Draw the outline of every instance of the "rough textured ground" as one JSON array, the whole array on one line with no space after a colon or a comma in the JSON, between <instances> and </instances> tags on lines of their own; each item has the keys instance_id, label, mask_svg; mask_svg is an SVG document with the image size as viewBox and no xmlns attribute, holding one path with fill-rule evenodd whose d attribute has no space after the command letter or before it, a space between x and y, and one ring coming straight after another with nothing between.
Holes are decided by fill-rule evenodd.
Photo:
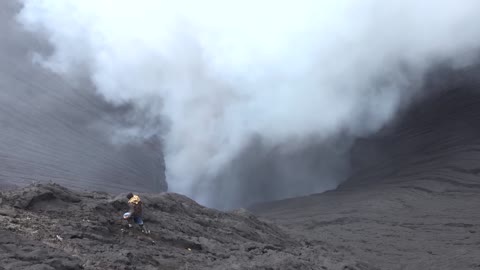
<instances>
[{"instance_id":1,"label":"rough textured ground","mask_svg":"<svg viewBox=\"0 0 480 270\"><path fill-rule=\"evenodd\" d=\"M338 191L266 205L257 209L257 213L285 226L293 234L297 234L309 239L313 243L327 243L331 245L339 245L350 251L351 255L366 261L375 266L382 269L480 269L480 215L478 210L480 206L480 191L459 192L457 186L451 185L452 191L429 191L415 186L387 187L358 191Z\"/></svg>"},{"instance_id":2,"label":"rough textured ground","mask_svg":"<svg viewBox=\"0 0 480 270\"><path fill-rule=\"evenodd\" d=\"M151 234L143 234L137 226L129 229L121 218L127 208L125 194L114 196L103 193L84 193L72 191L55 184L33 185L20 189L2 192L0 198L0 269L353 269L375 269L370 266L357 260L343 248L316 242L314 245L301 237L293 237L275 225L258 219L248 212L243 210L226 213L206 208L183 196L169 193L153 195L140 194L146 206L145 222Z\"/></svg>"},{"instance_id":3,"label":"rough textured ground","mask_svg":"<svg viewBox=\"0 0 480 270\"><path fill-rule=\"evenodd\" d=\"M480 84L469 84L471 86L449 91L420 104L409 112L404 119L391 128L373 138L360 142L353 151L355 169L350 179L336 190L322 194L260 205L253 208L256 213L286 227L289 232L308 238L314 243L318 242L344 246L353 255L382 269L480 269L480 107L480 94L477 90Z\"/></svg>"}]
</instances>

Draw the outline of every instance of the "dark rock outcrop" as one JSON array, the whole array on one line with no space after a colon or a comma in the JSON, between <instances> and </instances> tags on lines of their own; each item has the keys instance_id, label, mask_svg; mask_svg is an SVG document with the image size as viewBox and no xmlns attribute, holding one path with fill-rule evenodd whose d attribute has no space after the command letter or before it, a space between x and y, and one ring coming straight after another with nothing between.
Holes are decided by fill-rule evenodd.
<instances>
[{"instance_id":1,"label":"dark rock outcrop","mask_svg":"<svg viewBox=\"0 0 480 270\"><path fill-rule=\"evenodd\" d=\"M374 269L367 264L359 262L341 248L325 244L313 245L301 237L294 237L272 223L259 219L247 211L242 209L231 212L223 212L203 207L187 197L173 193L151 194L140 194L145 206L145 225L152 232L148 234L142 233L139 227L128 228L127 223L121 217L128 208L124 194L113 196L106 193L92 193L72 191L55 184L35 184L23 188L0 193L0 265L5 269L91 269Z\"/></svg>"}]
</instances>

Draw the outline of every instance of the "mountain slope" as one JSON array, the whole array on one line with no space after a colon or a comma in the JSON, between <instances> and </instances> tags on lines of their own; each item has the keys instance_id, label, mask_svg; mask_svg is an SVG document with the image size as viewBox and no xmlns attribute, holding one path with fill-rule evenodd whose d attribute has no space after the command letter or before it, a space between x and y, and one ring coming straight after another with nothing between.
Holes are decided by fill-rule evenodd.
<instances>
[{"instance_id":1,"label":"mountain slope","mask_svg":"<svg viewBox=\"0 0 480 270\"><path fill-rule=\"evenodd\" d=\"M314 242L324 242L335 245L341 245L350 250L353 255L383 269L480 269L480 263L480 148L480 89L475 81L463 80L459 87L440 92L417 104L399 121L373 137L359 141L352 151L354 170L351 177L336 190L321 194L269 203L253 207L254 212L285 226L293 233L309 238Z\"/></svg>"},{"instance_id":2,"label":"mountain slope","mask_svg":"<svg viewBox=\"0 0 480 270\"><path fill-rule=\"evenodd\" d=\"M108 126L112 124L109 120L129 108L113 108L96 95L88 84L75 85L34 63L30 51L49 51L45 42L27 34L15 21L14 16L19 9L17 1L13 0L0 1L0 126L0 185L11 184L23 185L36 181L55 181L71 187L77 187L108 191L131 190L166 190L163 158L161 154L161 144L157 139L148 144L116 144L112 142L112 135Z\"/></svg>"}]
</instances>

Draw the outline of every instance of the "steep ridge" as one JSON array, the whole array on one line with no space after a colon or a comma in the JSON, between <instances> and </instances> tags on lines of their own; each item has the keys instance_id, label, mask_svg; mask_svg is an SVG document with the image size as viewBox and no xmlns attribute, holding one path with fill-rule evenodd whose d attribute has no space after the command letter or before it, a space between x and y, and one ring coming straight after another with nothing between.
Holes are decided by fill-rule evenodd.
<instances>
[{"instance_id":1,"label":"steep ridge","mask_svg":"<svg viewBox=\"0 0 480 270\"><path fill-rule=\"evenodd\" d=\"M404 118L393 126L374 137L361 142L352 150L353 164L356 168L352 174L351 180L344 183L340 189L348 189L361 185L414 182L425 181L436 181L435 186L439 186L440 182L453 184L455 181L468 187L474 187L478 185L477 172L480 167L478 163L480 156L480 128L478 124L480 120L480 82L441 93L434 96L412 108Z\"/></svg>"},{"instance_id":2,"label":"steep ridge","mask_svg":"<svg viewBox=\"0 0 480 270\"><path fill-rule=\"evenodd\" d=\"M16 0L0 1L0 185L12 184L23 185L35 181L46 182L52 180L68 186L108 191L130 190L134 187L138 190L166 190L164 164L159 141L153 141L149 144L114 145L108 130L109 116L121 112L121 108L114 108L108 105L99 98L88 84L75 86L60 77L32 62L32 51L49 51L45 43L28 34L16 23L14 16L19 8Z\"/></svg>"},{"instance_id":3,"label":"steep ridge","mask_svg":"<svg viewBox=\"0 0 480 270\"><path fill-rule=\"evenodd\" d=\"M292 232L308 238L313 242L324 242L345 247L354 255L382 269L480 269L480 153L480 95L479 72L473 69L467 80L456 81L443 90L418 103L397 122L371 138L359 140L352 151L353 174L337 190L315 195L259 205L252 208L254 212L285 226Z\"/></svg>"}]
</instances>

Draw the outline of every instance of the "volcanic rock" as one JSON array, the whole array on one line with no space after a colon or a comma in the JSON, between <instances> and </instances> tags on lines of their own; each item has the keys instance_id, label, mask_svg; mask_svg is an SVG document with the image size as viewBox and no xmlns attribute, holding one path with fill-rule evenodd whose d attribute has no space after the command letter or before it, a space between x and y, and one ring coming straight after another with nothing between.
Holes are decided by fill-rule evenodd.
<instances>
[{"instance_id":1,"label":"volcanic rock","mask_svg":"<svg viewBox=\"0 0 480 270\"><path fill-rule=\"evenodd\" d=\"M126 194L115 195L99 192L80 192L67 189L57 184L35 184L22 188L0 193L0 255L1 269L219 269L375 269L367 264L358 261L343 248L319 242L312 243L305 238L290 235L287 231L270 222L258 218L246 210L242 209L229 212L223 212L207 208L184 196L172 193L150 194L139 194L145 206L145 225L151 234L145 234L135 225L130 229L122 218L123 213L128 209Z\"/></svg>"}]
</instances>

